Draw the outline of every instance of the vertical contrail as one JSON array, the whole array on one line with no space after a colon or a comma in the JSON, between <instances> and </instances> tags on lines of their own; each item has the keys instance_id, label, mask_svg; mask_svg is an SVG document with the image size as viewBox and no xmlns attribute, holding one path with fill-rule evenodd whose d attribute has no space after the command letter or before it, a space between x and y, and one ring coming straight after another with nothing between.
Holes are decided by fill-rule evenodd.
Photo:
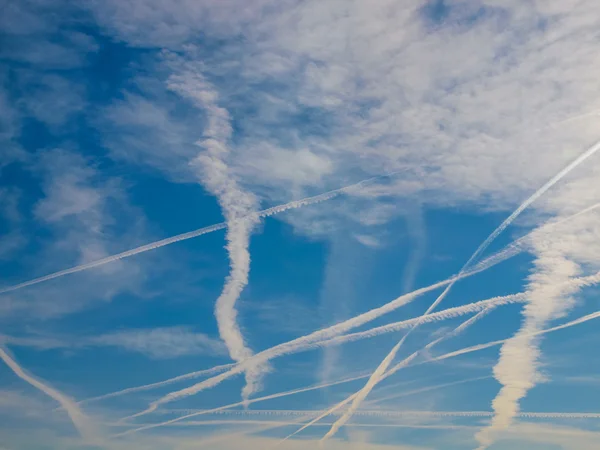
<instances>
[{"instance_id":1,"label":"vertical contrail","mask_svg":"<svg viewBox=\"0 0 600 450\"><path fill-rule=\"evenodd\" d=\"M189 99L207 113L207 123L203 139L196 144L206 150L194 159L191 166L197 169L203 185L217 198L227 222L226 247L230 262L230 270L221 293L215 304L215 315L220 336L234 361L241 362L254 354L246 344L238 324L236 303L248 282L250 267L249 241L252 230L258 222L258 199L252 194L242 189L228 166L231 153L228 145L232 135L231 119L228 111L218 104L218 93L202 74L196 71L188 71L181 75L171 76L168 82L168 88ZM249 365L245 371L246 385L242 391L245 399L259 388L261 373L267 369Z\"/></svg>"}]
</instances>

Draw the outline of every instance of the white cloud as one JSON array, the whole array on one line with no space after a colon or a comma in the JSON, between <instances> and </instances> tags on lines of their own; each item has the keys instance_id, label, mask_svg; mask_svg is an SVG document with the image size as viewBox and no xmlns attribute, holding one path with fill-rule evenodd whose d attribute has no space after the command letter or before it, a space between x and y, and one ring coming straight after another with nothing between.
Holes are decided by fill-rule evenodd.
<instances>
[{"instance_id":1,"label":"white cloud","mask_svg":"<svg viewBox=\"0 0 600 450\"><path fill-rule=\"evenodd\" d=\"M88 345L111 346L120 348L129 351L142 353L152 358L159 359L177 358L182 356L197 355L222 356L226 354L226 348L221 342L202 333L198 333L184 327L172 327L168 328L161 328L130 330L116 331L86 339Z\"/></svg>"},{"instance_id":2,"label":"white cloud","mask_svg":"<svg viewBox=\"0 0 600 450\"><path fill-rule=\"evenodd\" d=\"M55 149L39 151L32 166L33 174L39 176L43 195L33 206L33 217L24 218L21 226L35 225L39 229L45 229L44 235L35 237L40 249L22 260L22 267L36 274L45 274L70 265L97 259L122 249L124 241L129 245L144 236L143 216L129 204L126 193L119 179L101 175L93 162L72 151ZM77 311L98 300L108 301L119 292L135 292L142 296L141 286L146 276L141 270L142 262L126 262L120 261L77 279L51 284L39 289L35 287L16 293L0 296L0 306L9 322L14 323L14 317L46 319ZM115 217L119 218L119 227L128 226L126 233L118 231ZM25 238L31 237L24 233Z\"/></svg>"}]
</instances>

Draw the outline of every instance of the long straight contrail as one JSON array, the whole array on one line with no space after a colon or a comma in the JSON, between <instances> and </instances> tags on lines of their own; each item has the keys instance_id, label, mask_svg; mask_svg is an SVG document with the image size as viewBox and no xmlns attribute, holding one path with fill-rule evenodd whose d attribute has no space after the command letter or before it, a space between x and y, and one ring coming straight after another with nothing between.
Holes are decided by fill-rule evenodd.
<instances>
[{"instance_id":1,"label":"long straight contrail","mask_svg":"<svg viewBox=\"0 0 600 450\"><path fill-rule=\"evenodd\" d=\"M416 410L379 410L381 409L372 410L362 409L355 412L354 416L367 417L379 417L383 418L406 417L417 417L421 416L426 417L490 417L494 415L494 411L438 411ZM238 410L226 409L212 414L216 415L239 416L303 416L314 415L322 412L317 410ZM592 412L530 412L522 411L518 413L518 417L522 418L557 419L600 419L600 413ZM164 413L180 412L191 413L204 411L202 410L179 409L177 410L165 410ZM343 411L337 411L330 414L333 416L342 415ZM110 425L125 425L118 423L114 423Z\"/></svg>"},{"instance_id":2,"label":"long straight contrail","mask_svg":"<svg viewBox=\"0 0 600 450\"><path fill-rule=\"evenodd\" d=\"M387 304L335 325L279 345L275 346L256 354L247 361L238 364L226 372L184 389L166 395L155 401L145 410L135 415L141 416L156 410L159 405L171 402L197 393L203 390L211 388L225 380L244 372L244 364L252 363L254 358L261 359L265 361L281 356L299 351L306 346L315 345L317 342L333 338L345 332L369 322L410 302L420 295L448 284L453 281L454 277L448 279L403 295ZM483 261L461 275L463 277L474 275L515 254L512 252L500 251L501 258L496 254Z\"/></svg>"},{"instance_id":3,"label":"long straight contrail","mask_svg":"<svg viewBox=\"0 0 600 450\"><path fill-rule=\"evenodd\" d=\"M306 351L319 348L330 345L338 345L359 340L378 336L382 334L408 328L413 325L418 318L412 318L360 332L343 335L327 340L315 342L296 349L296 352ZM521 293L484 300L458 307L451 308L429 315L427 319L432 322L445 320L480 311L486 308L524 302L526 298L525 294ZM158 382L140 386L125 389L80 401L79 403L87 403L160 387L181 381L215 373L234 367L234 363L215 367L210 369L194 372Z\"/></svg>"},{"instance_id":4,"label":"long straight contrail","mask_svg":"<svg viewBox=\"0 0 600 450\"><path fill-rule=\"evenodd\" d=\"M228 369L234 366L234 364L227 364L225 365L215 366L215 367L190 373L175 377L162 381L134 387L124 389L114 392L98 396L85 399L78 402L80 404L89 403L103 400L137 392L148 390L161 387L182 381L201 377L207 375L211 375Z\"/></svg>"},{"instance_id":5,"label":"long straight contrail","mask_svg":"<svg viewBox=\"0 0 600 450\"><path fill-rule=\"evenodd\" d=\"M329 345L337 345L404 329L413 325L420 318L414 318L377 327L361 332L342 335L331 338L299 345L293 350L284 350L281 354L272 357L318 348ZM570 216L555 221L551 221L536 230L520 238L500 251L492 255L476 265L473 270L484 270L518 254L522 249L525 243L532 233L563 224L600 207L600 201ZM479 312L486 308L525 301L524 293L498 297L444 310L437 313L432 313L421 320L425 322L449 319L473 312ZM162 386L186 379L209 374L206 370L194 372L156 383L126 389L84 401L93 401ZM309 198L312 201L325 201L340 190ZM289 204L271 208L271 214L281 212L283 208L290 207ZM374 177L342 189L345 190L357 187L362 184L372 181ZM217 366L215 371L219 371L233 365ZM297 202L308 201L304 199ZM293 344L295 340L287 344Z\"/></svg>"},{"instance_id":6,"label":"long straight contrail","mask_svg":"<svg viewBox=\"0 0 600 450\"><path fill-rule=\"evenodd\" d=\"M500 234L526 209L566 175L583 162L597 152L600 148L600 141L599 141L591 147L559 172L529 197L484 240L467 261L458 273L459 277L468 270L477 259ZM351 417L352 412L358 408L360 404L377 384L395 357L397 353L413 330L419 326L421 322L417 322L407 333L392 349L375 370L372 375L352 403L346 414L337 421L323 438L323 440L327 439L335 434L340 427ZM429 315L444 299L459 278L457 278L447 285L443 291L425 312L424 316Z\"/></svg>"},{"instance_id":7,"label":"long straight contrail","mask_svg":"<svg viewBox=\"0 0 600 450\"><path fill-rule=\"evenodd\" d=\"M346 423L357 409L361 402L374 387L367 382L366 388L362 389L355 394L350 407L332 426L328 433L321 439L323 441L332 436ZM488 306L473 317L464 322L451 332L431 342L424 349L428 351L440 342L451 337L455 336L460 333L487 314L493 306ZM378 368L379 372L375 374L377 377L378 382L392 375L402 368L407 366L422 350L418 350L397 364L389 372L385 372L389 366L391 361L387 358ZM579 288L599 283L600 281L600 271L596 274L591 276L574 279L561 283L562 288ZM397 345L398 348L401 345L408 335L407 333ZM373 373L368 380L370 381L374 378ZM503 341L510 341L509 339ZM361 399L361 392L363 397Z\"/></svg>"},{"instance_id":8,"label":"long straight contrail","mask_svg":"<svg viewBox=\"0 0 600 450\"><path fill-rule=\"evenodd\" d=\"M139 254L210 233L227 228L228 224L224 222L216 224L194 230L147 244L110 256L56 272L18 284L0 289L0 294L7 293L48 281L71 274L80 272L94 268ZM353 184L317 195L289 202L285 204L275 206L258 212L258 217L265 218L293 209L323 202L352 191L368 183L381 178L391 176L399 172L397 171L369 178Z\"/></svg>"},{"instance_id":9,"label":"long straight contrail","mask_svg":"<svg viewBox=\"0 0 600 450\"><path fill-rule=\"evenodd\" d=\"M237 407L288 396L311 391L346 383L366 378L368 375L359 375L340 380L302 388L291 390L256 398L254 398L207 410L196 411L155 425L149 425L126 431L118 434L112 437L117 437L156 427L178 422L185 419L202 415L215 414L225 410ZM126 424L127 420L140 416L136 414L123 418L118 422Z\"/></svg>"},{"instance_id":10,"label":"long straight contrail","mask_svg":"<svg viewBox=\"0 0 600 450\"><path fill-rule=\"evenodd\" d=\"M81 410L75 401L52 387L44 383L26 372L9 354L4 348L0 347L0 359L20 378L56 401L64 408L76 429L84 439L90 439L94 437L92 433L92 426L87 416Z\"/></svg>"},{"instance_id":11,"label":"long straight contrail","mask_svg":"<svg viewBox=\"0 0 600 450\"><path fill-rule=\"evenodd\" d=\"M293 353L316 349L331 345L338 345L378 336L383 334L408 328L414 324L419 317L396 322L355 333L351 333L320 341L313 342L297 348ZM427 320L431 322L442 321L477 312L490 307L495 307L524 302L526 298L525 294L520 293L480 301L457 307L450 308L428 315ZM178 382L220 372L234 367L236 364L226 364L207 369L186 374L158 382L125 389L95 397L82 400L78 403L89 403L141 391L149 390Z\"/></svg>"},{"instance_id":12,"label":"long straight contrail","mask_svg":"<svg viewBox=\"0 0 600 450\"><path fill-rule=\"evenodd\" d=\"M114 437L121 436L159 427L168 425L194 417L215 413L240 406L245 402L239 402L213 409L196 411L170 420L133 429L124 432L116 435ZM464 348L412 364L410 366L416 366L444 360L498 346L511 339L507 338ZM568 328L600 317L600 311L598 311L560 325L547 329L536 332L535 335L540 335ZM254 402L268 400L274 398L278 398L293 394L321 388L331 386L332 382L327 384L274 394L258 399L251 399L250 402ZM402 361L391 368L384 376L386 378L393 375L399 370L407 366ZM371 375L363 375L335 382L333 384L338 384L367 378Z\"/></svg>"},{"instance_id":13,"label":"long straight contrail","mask_svg":"<svg viewBox=\"0 0 600 450\"><path fill-rule=\"evenodd\" d=\"M344 402L352 401L350 407L333 424L328 432L321 440L322 442L331 437L343 426L347 423L354 413L372 390L378 383L391 375L386 372L392 361L390 354L396 355L391 352L378 367L375 372L371 375L365 387L346 399ZM431 342L421 349L414 352L396 365L394 373L403 367L407 367L411 362L424 351L429 352L434 346L447 339L459 334L486 315L490 311L495 307L510 301L513 302L518 299L524 301L525 297L518 294L515 295L502 297L490 300L496 300L497 304L485 300L485 305L479 313L461 324L451 332ZM418 323L423 319L433 315L434 314L418 317L414 323ZM408 335L407 333L399 342L396 347L400 347ZM478 302L480 307L484 305L480 302Z\"/></svg>"}]
</instances>

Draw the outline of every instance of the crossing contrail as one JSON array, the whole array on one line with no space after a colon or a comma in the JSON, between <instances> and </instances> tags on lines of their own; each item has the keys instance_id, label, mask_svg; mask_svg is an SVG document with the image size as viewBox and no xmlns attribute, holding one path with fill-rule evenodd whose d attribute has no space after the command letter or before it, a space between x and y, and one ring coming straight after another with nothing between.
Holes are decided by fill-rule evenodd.
<instances>
[{"instance_id":1,"label":"crossing contrail","mask_svg":"<svg viewBox=\"0 0 600 450\"><path fill-rule=\"evenodd\" d=\"M213 409L196 411L162 422L148 425L125 431L112 437L122 436L179 422L196 416L218 413L222 411L241 406L245 403L243 402L239 402ZM450 352L422 361L416 362L410 366L414 366L447 360L459 356L479 351L500 345L509 340L509 338L472 346ZM370 374L366 374L331 383L274 394L257 399L251 399L250 402L257 402L285 396L338 384L369 378ZM536 332L535 335L540 335L572 327L600 317L600 311L598 311L557 326ZM384 376L386 378L393 375L399 370L407 366L402 362L392 367ZM598 417L590 416L590 418L600 418L600 413ZM575 416L571 418L584 418Z\"/></svg>"},{"instance_id":2,"label":"crossing contrail","mask_svg":"<svg viewBox=\"0 0 600 450\"><path fill-rule=\"evenodd\" d=\"M591 147L559 172L529 197L484 240L467 261L458 273L458 277L448 284L443 291L425 312L424 316L428 315L442 302L454 285L459 280L460 275L464 274L497 237L527 208L576 167L593 155L600 149L600 141L599 141ZM323 438L323 440L333 436L337 431L351 416L352 412L358 408L360 404L377 384L395 357L397 353L413 330L419 326L421 322L416 322L402 338L392 349L375 370L346 413L333 425L329 431Z\"/></svg>"},{"instance_id":3,"label":"crossing contrail","mask_svg":"<svg viewBox=\"0 0 600 450\"><path fill-rule=\"evenodd\" d=\"M142 253L153 250L220 230L227 228L227 222L223 222L212 225L143 245L139 247L97 260L86 263L11 286L0 288L0 294L7 293L65 276L94 268L136 255ZM349 193L358 188L368 183L381 178L392 176L400 171L397 171L386 174L369 178L353 184L317 195L289 202L285 204L275 206L258 212L258 217L265 218L293 209L326 201L332 199L345 193Z\"/></svg>"}]
</instances>

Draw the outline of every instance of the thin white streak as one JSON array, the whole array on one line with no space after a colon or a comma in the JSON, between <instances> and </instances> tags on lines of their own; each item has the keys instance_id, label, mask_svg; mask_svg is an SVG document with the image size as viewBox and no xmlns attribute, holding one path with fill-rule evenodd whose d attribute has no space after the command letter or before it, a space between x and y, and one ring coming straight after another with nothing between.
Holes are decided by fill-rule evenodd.
<instances>
[{"instance_id":1,"label":"thin white streak","mask_svg":"<svg viewBox=\"0 0 600 450\"><path fill-rule=\"evenodd\" d=\"M383 397L378 398L365 402L366 405L370 405L379 403L394 399L422 393L447 387L454 386L471 382L476 381L484 380L492 378L489 374L488 376L484 376L474 377L466 379L430 386L412 390L390 395Z\"/></svg>"},{"instance_id":2,"label":"thin white streak","mask_svg":"<svg viewBox=\"0 0 600 450\"><path fill-rule=\"evenodd\" d=\"M234 366L234 364L226 364L207 369L189 373L162 381L135 387L128 388L118 391L82 400L77 403L81 404L95 402L128 394L152 389L164 386L188 379L192 379L220 372Z\"/></svg>"},{"instance_id":3,"label":"thin white streak","mask_svg":"<svg viewBox=\"0 0 600 450\"><path fill-rule=\"evenodd\" d=\"M243 405L243 401L233 404L209 410L202 410L191 413L166 421L126 431L115 436L115 437L172 424L184 420L201 415L211 414L239 406ZM431 362L437 362L500 345L511 338L499 340L468 347L431 358L431 359L412 364L412 366L427 364ZM535 335L540 335L568 328L600 317L600 310L564 324L537 332ZM262 401L317 389L333 385L333 382L328 384L306 388L275 394L257 399L249 400L252 402ZM385 377L390 376L406 366L402 362L392 367L385 375ZM339 384L369 377L369 375L363 375L336 382L334 384Z\"/></svg>"},{"instance_id":4,"label":"thin white streak","mask_svg":"<svg viewBox=\"0 0 600 450\"><path fill-rule=\"evenodd\" d=\"M320 389L336 385L350 382L362 379L367 377L367 375L362 375L331 382L292 390L268 395L263 397L255 398L207 410L198 411L164 422L127 431L114 436L112 437L117 437L136 432L178 422L185 419L201 415L214 414L224 410L269 400L288 396ZM130 419L141 416L139 414L135 414L121 419L119 422L123 423Z\"/></svg>"},{"instance_id":5,"label":"thin white streak","mask_svg":"<svg viewBox=\"0 0 600 450\"><path fill-rule=\"evenodd\" d=\"M136 414L137 417L153 412L160 405L193 395L199 392L213 387L225 380L243 372L249 367L253 367L276 357L297 352L306 345L336 336L362 325L411 302L420 295L443 286L453 281L455 276L448 279L403 295L384 305L330 327L314 332L310 334L270 348L254 355L246 360L237 364L228 371L184 389L170 393L153 402L147 409ZM485 264L462 274L461 278L473 275L488 268Z\"/></svg>"},{"instance_id":6,"label":"thin white streak","mask_svg":"<svg viewBox=\"0 0 600 450\"><path fill-rule=\"evenodd\" d=\"M354 416L369 417L391 418L398 417L490 417L495 413L492 411L435 411L413 410L366 410L362 409L355 412ZM212 414L216 415L241 416L303 416L319 414L321 410L223 410ZM523 411L518 413L518 417L523 418L546 419L600 419L600 413L588 412L527 412ZM205 410L178 409L176 410L159 410L162 414L183 413L190 413L199 412ZM331 413L332 416L338 416L344 413L341 411L336 411ZM124 424L118 422L110 425L116 426Z\"/></svg>"},{"instance_id":7,"label":"thin white streak","mask_svg":"<svg viewBox=\"0 0 600 450\"><path fill-rule=\"evenodd\" d=\"M6 293L48 281L67 275L83 271L97 267L175 243L198 237L202 235L227 228L228 224L224 222L201 228L157 241L129 250L110 256L73 267L24 282L16 285L0 288L0 294ZM397 171L379 176L369 178L353 184L317 195L297 200L284 204L275 206L258 212L257 216L261 218L269 217L289 210L326 201L346 193L352 193L352 191L361 187L365 184L384 177L391 176L399 172Z\"/></svg>"},{"instance_id":8,"label":"thin white streak","mask_svg":"<svg viewBox=\"0 0 600 450\"><path fill-rule=\"evenodd\" d=\"M403 321L399 321L360 332L338 336L331 339L310 343L296 349L297 352L306 351L332 345L340 345L346 343L378 336L382 334L396 331L410 327L419 318L412 318ZM433 322L441 321L476 312L493 305L494 307L516 303L524 302L526 298L524 294L520 293L511 295L484 300L458 307L451 308L434 313L428 316L427 320ZM128 394L160 387L188 379L192 379L231 368L236 364L219 365L212 368L186 374L162 381L145 385L129 388L95 397L82 400L78 403L85 403L97 401Z\"/></svg>"}]
</instances>

